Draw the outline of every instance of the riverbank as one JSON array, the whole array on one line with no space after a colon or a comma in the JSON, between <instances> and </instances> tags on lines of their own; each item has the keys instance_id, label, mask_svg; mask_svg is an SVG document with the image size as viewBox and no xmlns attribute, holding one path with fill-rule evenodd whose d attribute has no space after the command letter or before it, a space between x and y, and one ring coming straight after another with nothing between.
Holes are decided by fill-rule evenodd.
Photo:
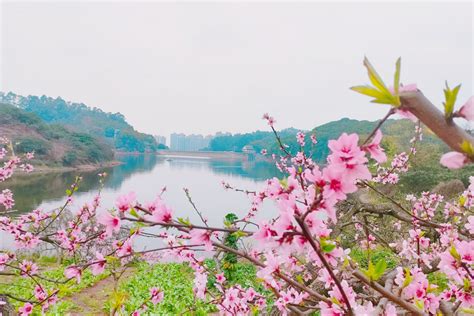
<instances>
[{"instance_id":1,"label":"riverbank","mask_svg":"<svg viewBox=\"0 0 474 316\"><path fill-rule=\"evenodd\" d=\"M201 159L213 159L220 160L237 161L248 160L250 155L239 152L221 151L183 151L163 150L159 150L155 152L128 152L116 151L115 154L117 156L126 156L155 155L162 158L178 158Z\"/></svg>"},{"instance_id":2,"label":"riverbank","mask_svg":"<svg viewBox=\"0 0 474 316\"><path fill-rule=\"evenodd\" d=\"M242 153L237 152L219 151L178 151L164 150L160 150L156 153L158 157L171 158L169 159L178 158L201 159L208 159L225 160L236 161L249 160L249 155Z\"/></svg>"},{"instance_id":3,"label":"riverbank","mask_svg":"<svg viewBox=\"0 0 474 316\"><path fill-rule=\"evenodd\" d=\"M113 161L97 164L88 164L73 166L52 166L40 165L38 166L34 165L34 169L32 173L47 173L58 172L81 171L92 171L101 169L106 168L111 168L123 164L123 162L114 160Z\"/></svg>"}]
</instances>

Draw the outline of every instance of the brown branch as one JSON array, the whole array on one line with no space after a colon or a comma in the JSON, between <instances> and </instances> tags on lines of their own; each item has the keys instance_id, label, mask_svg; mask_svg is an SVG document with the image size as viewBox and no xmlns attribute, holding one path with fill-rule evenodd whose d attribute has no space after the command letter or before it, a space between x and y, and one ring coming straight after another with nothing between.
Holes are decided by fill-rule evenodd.
<instances>
[{"instance_id":1,"label":"brown branch","mask_svg":"<svg viewBox=\"0 0 474 316\"><path fill-rule=\"evenodd\" d=\"M362 273L358 271L354 271L353 275L358 279L378 292L384 297L395 303L406 310L409 311L415 315L419 315L420 316L425 315L418 308L397 296L386 290L386 289L376 282L371 281Z\"/></svg>"},{"instance_id":2,"label":"brown branch","mask_svg":"<svg viewBox=\"0 0 474 316\"><path fill-rule=\"evenodd\" d=\"M425 97L422 92L419 91L415 92L408 92L400 94L401 108L409 111L415 116L452 149L459 152L463 152L461 145L465 140L469 142L474 146L474 137L456 124L451 120L447 120L442 112Z\"/></svg>"}]
</instances>

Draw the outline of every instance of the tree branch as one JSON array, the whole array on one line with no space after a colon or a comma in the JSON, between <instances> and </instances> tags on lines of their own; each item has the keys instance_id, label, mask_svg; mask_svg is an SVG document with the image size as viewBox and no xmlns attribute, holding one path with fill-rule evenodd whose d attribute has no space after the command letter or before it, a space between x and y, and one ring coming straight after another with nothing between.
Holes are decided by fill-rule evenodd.
<instances>
[{"instance_id":1,"label":"tree branch","mask_svg":"<svg viewBox=\"0 0 474 316\"><path fill-rule=\"evenodd\" d=\"M425 97L422 92L419 91L415 92L405 92L400 95L400 99L402 104L401 108L409 111L414 115L453 150L464 153L460 146L465 140L474 145L474 137L456 124L451 120L447 120L442 112Z\"/></svg>"}]
</instances>

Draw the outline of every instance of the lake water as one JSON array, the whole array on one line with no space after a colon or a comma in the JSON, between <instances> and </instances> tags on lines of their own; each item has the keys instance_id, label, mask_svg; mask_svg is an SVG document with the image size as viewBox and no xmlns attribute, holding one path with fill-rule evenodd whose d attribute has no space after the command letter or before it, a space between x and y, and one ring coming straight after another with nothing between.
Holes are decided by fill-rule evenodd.
<instances>
[{"instance_id":1,"label":"lake water","mask_svg":"<svg viewBox=\"0 0 474 316\"><path fill-rule=\"evenodd\" d=\"M261 161L234 161L207 159L185 158L164 158L153 155L132 155L118 157L122 164L111 168L85 172L41 173L17 177L2 184L13 191L16 202L15 209L22 213L38 208L46 211L56 208L62 204L66 195L65 191L74 181L75 175L81 175L83 179L78 190L75 194L71 210L75 211L85 203L91 201L95 195L99 186L97 173L105 171L108 173L102 193L102 211L114 207L116 196L133 191L137 194L139 201L143 203L153 200L165 185L167 189L162 197L179 217L189 217L195 224L200 220L193 210L182 189L187 187L197 207L208 219L211 225L221 225L225 214L232 212L240 216L246 215L251 206L250 201L244 194L223 189L221 182L225 181L236 187L251 190L257 190L262 189L265 179L280 175L272 163ZM11 239L3 234L0 237L0 248L10 247L12 243ZM269 205L264 205L262 212L271 212ZM148 242L142 240L140 243L147 247Z\"/></svg>"}]
</instances>

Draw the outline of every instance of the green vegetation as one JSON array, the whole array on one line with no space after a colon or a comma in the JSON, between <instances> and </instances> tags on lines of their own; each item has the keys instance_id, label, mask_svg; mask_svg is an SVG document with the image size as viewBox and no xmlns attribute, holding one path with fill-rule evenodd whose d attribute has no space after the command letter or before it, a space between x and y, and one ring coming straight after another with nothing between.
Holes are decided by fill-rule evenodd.
<instances>
[{"instance_id":1,"label":"green vegetation","mask_svg":"<svg viewBox=\"0 0 474 316\"><path fill-rule=\"evenodd\" d=\"M238 134L222 136L216 137L212 139L209 145L209 149L213 151L228 151L241 152L243 147L246 145L253 145L258 152L264 148L268 149L267 145L275 144L275 137L273 132L263 131L257 131L252 133ZM282 137L294 138L294 137L298 131L297 129L290 128L281 131L280 133Z\"/></svg>"},{"instance_id":2,"label":"green vegetation","mask_svg":"<svg viewBox=\"0 0 474 316\"><path fill-rule=\"evenodd\" d=\"M137 132L131 125L127 123L123 115L119 113L108 113L96 108L91 108L82 103L75 103L67 102L61 98L52 98L44 96L39 97L33 96L23 97L10 92L7 94L0 93L0 102L14 105L27 112L36 114L38 118L49 124L60 124L70 129L80 133L85 133L104 140L110 145L119 150L130 152L136 152L154 151L159 148L157 143L153 136Z\"/></svg>"},{"instance_id":3,"label":"green vegetation","mask_svg":"<svg viewBox=\"0 0 474 316\"><path fill-rule=\"evenodd\" d=\"M149 309L148 312L152 315L175 315L192 310L197 315L205 315L209 312L213 311L212 306L208 305L201 301L195 299L193 292L193 277L191 268L183 264L159 264L151 266L145 263L141 263L132 277L120 286L118 292L113 295L105 307L106 312L123 303L126 313L129 314L139 307L145 300L149 298L149 287L155 286L163 290L165 294L163 302L155 306L148 304Z\"/></svg>"},{"instance_id":4,"label":"green vegetation","mask_svg":"<svg viewBox=\"0 0 474 316\"><path fill-rule=\"evenodd\" d=\"M103 297L106 302L86 301L96 315L101 308L104 315L118 305L123 306L126 315L131 313L149 298L149 287L157 287L165 292L164 300L155 306L150 303L147 304L148 309L143 315L175 315L179 314L192 315L207 315L217 311L213 305L196 299L193 293L193 270L186 264L170 263L156 264L152 265L144 262L138 262L132 267L133 273L120 281L118 287L114 290L113 282L106 288L111 294ZM81 283L77 284L74 280L60 286L60 297L69 297L71 300L63 300L49 310L46 315L61 315L78 310L73 298L77 295L81 296L81 292L95 285L99 281L111 276L107 271L98 276L93 276L88 269L83 273ZM258 292L264 294L267 298L267 304L271 310L273 300L272 293L264 288L261 282L256 276L256 269L253 265L239 261L235 263L232 272L232 279L226 281L232 284L239 284L245 288L252 287ZM34 289L34 283L28 278L18 276L9 277L8 282L0 283L0 292L8 293L14 296L20 297ZM37 261L43 271L47 270L43 275L50 279L62 279L65 266L71 263L56 264L56 257L40 257ZM379 247L370 251L371 260L375 266L382 261L386 263L386 271L393 270L399 263L399 258L388 249ZM358 248L353 248L350 255L364 270L368 268L368 251ZM435 272L429 275L429 281L438 286L437 291L447 288L447 280L442 274ZM208 288L210 292L216 291L214 274L210 273L208 277ZM217 265L216 260L206 259L205 264L208 271L216 271ZM21 302L10 300L15 308L22 306ZM40 315L40 311L35 309L34 316ZM46 282L46 287L54 285Z\"/></svg>"},{"instance_id":5,"label":"green vegetation","mask_svg":"<svg viewBox=\"0 0 474 316\"><path fill-rule=\"evenodd\" d=\"M417 153L411 162L412 167L408 173L400 175L400 187L403 193L428 191L439 183L454 179L460 179L467 186L469 176L474 174L474 166L468 166L459 170L449 170L443 167L439 163L440 156L449 150L447 146L425 128L423 132L423 140L417 144ZM337 139L343 132L359 134L362 141L376 126L377 122L353 120L353 119L344 118L317 127L306 134L316 134L318 142L314 147L308 137L306 142L305 151L312 153L312 159L319 163L324 163L329 153L328 140ZM252 145L258 153L263 149L267 149L268 153L279 153L279 147L272 132L258 132L216 137L210 142L210 150L241 151L244 145ZM415 124L408 120L389 120L381 127L384 135L382 146L390 157L403 151L408 152L410 141L415 134ZM294 155L300 149L295 136L298 130L294 129L287 129L280 132L281 140L289 146L288 150Z\"/></svg>"},{"instance_id":6,"label":"green vegetation","mask_svg":"<svg viewBox=\"0 0 474 316\"><path fill-rule=\"evenodd\" d=\"M49 165L58 165L73 166L83 164L94 164L112 160L113 158L113 152L109 145L102 141L88 134L84 133L70 131L61 125L51 124L45 124L36 114L27 112L11 105L0 103L0 115L1 135L7 137L13 142L15 151L18 154L34 151L36 158L35 164L43 162Z\"/></svg>"},{"instance_id":7,"label":"green vegetation","mask_svg":"<svg viewBox=\"0 0 474 316\"><path fill-rule=\"evenodd\" d=\"M196 300L193 293L193 271L188 265L172 263L151 265L146 263L139 263L134 275L121 284L118 290L105 305L105 311L107 312L115 306L124 303L124 308L127 314L129 314L139 307L149 296L149 287L155 286L163 290L165 294L163 302L155 306L148 304L147 315L177 315L182 313L192 315L205 315L217 311L213 305L207 304L200 300ZM249 264L239 262L235 264L233 271L233 280L229 282L232 284L239 284L244 287L254 287L258 292L270 295L270 293L264 289L261 283L257 280L255 267ZM216 262L212 260L205 260L206 268L212 271L216 268ZM209 279L208 286L211 292L216 289L214 287L215 279L214 275L210 274Z\"/></svg>"},{"instance_id":8,"label":"green vegetation","mask_svg":"<svg viewBox=\"0 0 474 316\"><path fill-rule=\"evenodd\" d=\"M387 263L386 269L390 270L396 267L400 263L398 257L393 252L385 248L379 247L370 251L370 258L374 265L378 264L381 260ZM352 248L350 255L363 269L368 269L368 251L363 249L357 248Z\"/></svg>"},{"instance_id":9,"label":"green vegetation","mask_svg":"<svg viewBox=\"0 0 474 316\"><path fill-rule=\"evenodd\" d=\"M9 279L4 283L0 283L0 293L7 293L15 297L24 297L26 293L32 293L36 284L29 278L18 275L7 278ZM87 270L82 275L81 283L78 284L73 280L59 286L60 293L59 298L71 296L91 286L97 282L109 276L107 272L97 276L92 275L91 271ZM43 276L51 280L59 280L64 278L64 272L65 266L55 264L56 258L42 257L38 262L41 263L41 269L46 270L43 275ZM71 301L63 300L49 310L46 315L61 315L65 312L75 307ZM42 283L48 290L58 287L52 282L46 281ZM17 309L25 303L13 299L9 302ZM41 315L41 311L36 309L32 315L34 316Z\"/></svg>"}]
</instances>

